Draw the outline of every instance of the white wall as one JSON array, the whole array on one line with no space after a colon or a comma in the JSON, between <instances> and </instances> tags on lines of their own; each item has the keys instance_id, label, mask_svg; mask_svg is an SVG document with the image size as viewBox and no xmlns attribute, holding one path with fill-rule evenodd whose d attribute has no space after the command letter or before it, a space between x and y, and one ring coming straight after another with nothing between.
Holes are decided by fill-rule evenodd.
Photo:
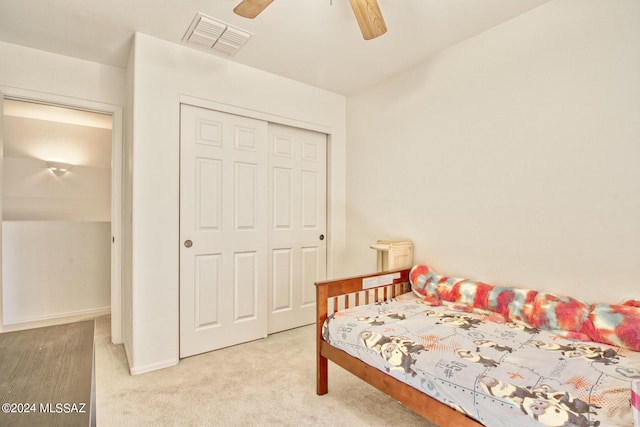
<instances>
[{"instance_id":1,"label":"white wall","mask_svg":"<svg viewBox=\"0 0 640 427\"><path fill-rule=\"evenodd\" d=\"M59 176L48 170L43 159L9 156L6 152L3 159L2 214L2 251L4 255L2 265L2 324L8 325L81 315L93 315L108 312L110 307L111 267L111 168L77 165L70 171ZM28 139L22 139L19 143L28 144ZM5 118L5 129L10 121ZM5 148L10 144L6 141Z\"/></svg>"},{"instance_id":2,"label":"white wall","mask_svg":"<svg viewBox=\"0 0 640 427\"><path fill-rule=\"evenodd\" d=\"M0 41L0 57L3 65L0 69L0 86L23 89L74 98L122 106L124 105L125 72L121 69L29 48Z\"/></svg>"},{"instance_id":3,"label":"white wall","mask_svg":"<svg viewBox=\"0 0 640 427\"><path fill-rule=\"evenodd\" d=\"M122 275L123 279L121 304L122 314L122 339L129 366L132 366L133 330L133 299L132 282L133 270L132 213L133 185L132 181L133 171L133 147L130 142L133 138L133 90L135 63L134 59L135 43L130 48L125 80L126 105L129 107L125 110L124 119L123 173L123 198L122 202L123 216L123 242L122 251L124 262L122 268Z\"/></svg>"},{"instance_id":4,"label":"white wall","mask_svg":"<svg viewBox=\"0 0 640 427\"><path fill-rule=\"evenodd\" d=\"M2 221L3 251L3 323L7 325L37 321L61 317L108 311L110 304L110 246L111 226L109 222L49 221Z\"/></svg>"},{"instance_id":5,"label":"white wall","mask_svg":"<svg viewBox=\"0 0 640 427\"><path fill-rule=\"evenodd\" d=\"M125 71L120 69L2 42L0 42L0 56L2 63L0 70L0 91L7 93L25 95L38 99L39 94L49 100L54 99L61 101L77 100L81 104L94 102L104 104L123 106L125 97ZM7 173L19 180L18 186L25 184L16 174L34 172L30 179L45 180L54 197L65 197L63 189L59 188L61 183L69 184L67 177L71 178L75 185L82 187L86 182L80 182L73 179L87 171L80 166L60 181L47 180L52 177L46 175L49 171L38 169L33 163L23 163L19 160L9 159ZM6 207L11 212L9 216L21 215L23 220L33 214L44 207L66 219L77 219L63 206L56 201L38 201L34 210L29 210L29 206L34 207L32 201L27 204L10 204ZM84 212L94 220L108 220L108 211L98 206L88 207L84 205ZM14 203L18 195L15 191L21 191L23 196L32 197L35 193L27 193L24 187L19 189L12 185L11 189ZM99 171L92 171L97 173L89 181L97 180L105 185L106 176ZM90 299L91 307L104 307L99 293L95 293L98 303ZM60 307L76 312L77 307L66 306L62 300ZM15 320L18 316L9 312L8 316ZM7 262L7 253L2 259L3 263ZM25 216L25 208L30 214ZM4 300L5 305L11 301ZM109 251L106 256L109 260Z\"/></svg>"},{"instance_id":6,"label":"white wall","mask_svg":"<svg viewBox=\"0 0 640 427\"><path fill-rule=\"evenodd\" d=\"M4 220L50 220L111 221L111 179L112 129L66 123L14 115L9 111L4 118L4 149L2 198L3 202L2 216ZM49 170L46 161L57 161L72 163L72 170L63 174L55 174Z\"/></svg>"},{"instance_id":7,"label":"white wall","mask_svg":"<svg viewBox=\"0 0 640 427\"><path fill-rule=\"evenodd\" d=\"M3 220L53 220L76 221L110 221L111 183L111 168L106 168L77 165L70 171L58 177L47 169L43 160L13 157L5 155L4 159Z\"/></svg>"},{"instance_id":8,"label":"white wall","mask_svg":"<svg viewBox=\"0 0 640 427\"><path fill-rule=\"evenodd\" d=\"M431 61L348 99L347 204L347 234L350 275L375 270L375 253L367 246L378 238L412 238L415 243L415 261L429 264L443 274L559 292L591 301L616 302L627 297L640 297L640 172L640 31L640 3L636 0L556 0L440 53Z\"/></svg>"},{"instance_id":9,"label":"white wall","mask_svg":"<svg viewBox=\"0 0 640 427\"><path fill-rule=\"evenodd\" d=\"M332 176L329 186L330 200L330 255L336 260L343 258L344 232L344 184L345 98L307 85L234 63L194 49L166 42L137 33L129 71L132 75L133 117L131 146L132 176L132 271L125 293L130 294L131 304L130 310L133 326L130 353L130 368L134 374L174 364L178 362L179 220L179 105L181 96L195 97L212 102L231 112L244 111L276 117L288 124L305 125L325 129L330 135L330 165ZM334 261L329 274L341 274L338 262Z\"/></svg>"}]
</instances>

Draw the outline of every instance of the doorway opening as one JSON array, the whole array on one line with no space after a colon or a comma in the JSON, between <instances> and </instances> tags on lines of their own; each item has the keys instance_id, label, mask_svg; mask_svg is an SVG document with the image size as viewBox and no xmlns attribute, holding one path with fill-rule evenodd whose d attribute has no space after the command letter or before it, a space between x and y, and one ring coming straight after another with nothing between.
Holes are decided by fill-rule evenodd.
<instances>
[{"instance_id":1,"label":"doorway opening","mask_svg":"<svg viewBox=\"0 0 640 427\"><path fill-rule=\"evenodd\" d=\"M120 297L121 279L120 231L121 215L121 110L109 107L103 112L99 105L68 105L45 99L38 100L9 96L5 93L2 129L3 150L2 173L2 329L6 331L63 323L108 314L112 315L112 342L121 341Z\"/></svg>"}]
</instances>

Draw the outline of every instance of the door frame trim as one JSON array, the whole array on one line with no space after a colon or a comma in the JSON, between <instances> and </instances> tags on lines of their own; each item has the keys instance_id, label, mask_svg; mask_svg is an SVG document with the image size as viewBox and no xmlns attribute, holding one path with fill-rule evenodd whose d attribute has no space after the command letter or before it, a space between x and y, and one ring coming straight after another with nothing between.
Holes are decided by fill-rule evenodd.
<instances>
[{"instance_id":1,"label":"door frame trim","mask_svg":"<svg viewBox=\"0 0 640 427\"><path fill-rule=\"evenodd\" d=\"M273 114L217 102L188 95L181 94L179 98L179 103L218 111L261 120L319 132L331 135L332 131L330 127L314 123L293 119L286 117Z\"/></svg>"}]
</instances>

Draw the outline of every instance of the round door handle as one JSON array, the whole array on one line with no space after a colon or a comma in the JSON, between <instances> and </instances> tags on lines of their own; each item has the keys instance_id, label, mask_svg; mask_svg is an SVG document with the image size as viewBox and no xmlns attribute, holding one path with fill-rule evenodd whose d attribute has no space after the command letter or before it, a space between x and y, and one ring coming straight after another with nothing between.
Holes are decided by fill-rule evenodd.
<instances>
[{"instance_id":1,"label":"round door handle","mask_svg":"<svg viewBox=\"0 0 640 427\"><path fill-rule=\"evenodd\" d=\"M184 245L187 249L188 248L192 247L193 243L191 240L185 240Z\"/></svg>"},{"instance_id":2,"label":"round door handle","mask_svg":"<svg viewBox=\"0 0 640 427\"><path fill-rule=\"evenodd\" d=\"M324 234L321 234L319 237L319 238L321 241L324 240L325 237Z\"/></svg>"}]
</instances>

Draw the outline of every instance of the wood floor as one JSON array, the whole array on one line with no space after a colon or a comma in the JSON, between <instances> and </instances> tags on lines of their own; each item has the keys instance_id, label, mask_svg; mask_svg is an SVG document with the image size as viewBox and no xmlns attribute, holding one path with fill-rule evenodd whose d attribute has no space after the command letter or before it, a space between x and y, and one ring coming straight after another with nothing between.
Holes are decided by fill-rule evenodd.
<instances>
[{"instance_id":1,"label":"wood floor","mask_svg":"<svg viewBox=\"0 0 640 427\"><path fill-rule=\"evenodd\" d=\"M0 415L0 425L15 426L87 426L95 424L95 409L94 344L95 320L87 321L0 334L0 401L2 408Z\"/></svg>"}]
</instances>

